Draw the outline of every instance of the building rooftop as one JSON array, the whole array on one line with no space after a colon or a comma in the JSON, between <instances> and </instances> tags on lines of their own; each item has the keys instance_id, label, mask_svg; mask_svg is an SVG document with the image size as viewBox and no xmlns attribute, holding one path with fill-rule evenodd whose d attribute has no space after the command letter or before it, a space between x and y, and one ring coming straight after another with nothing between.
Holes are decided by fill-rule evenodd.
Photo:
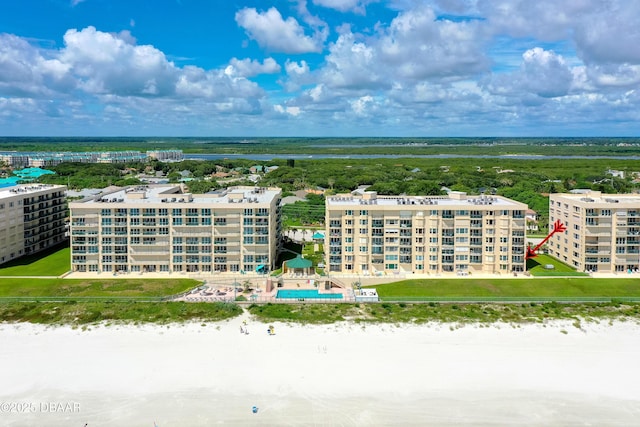
<instances>
[{"instance_id":1,"label":"building rooftop","mask_svg":"<svg viewBox=\"0 0 640 427\"><path fill-rule=\"evenodd\" d=\"M593 203L630 204L634 204L640 207L640 194L603 194L598 191L586 191L579 193L573 193L569 194L565 193L552 194L551 196L564 198L585 203Z\"/></svg>"},{"instance_id":2,"label":"building rooftop","mask_svg":"<svg viewBox=\"0 0 640 427\"><path fill-rule=\"evenodd\" d=\"M118 203L129 204L175 203L218 204L245 203L269 203L280 194L280 190L273 188L251 187L231 187L227 189L205 194L197 194L185 193L180 185L150 185L146 186L133 186L124 188L116 187L90 198L81 200L80 202L90 204Z\"/></svg>"},{"instance_id":3,"label":"building rooftop","mask_svg":"<svg viewBox=\"0 0 640 427\"><path fill-rule=\"evenodd\" d=\"M25 195L30 194L36 193L41 191L55 188L64 189L66 188L62 185L46 184L22 184L4 188L0 188L0 199L3 198L12 197L21 194Z\"/></svg>"},{"instance_id":4,"label":"building rooftop","mask_svg":"<svg viewBox=\"0 0 640 427\"><path fill-rule=\"evenodd\" d=\"M326 204L334 206L372 205L385 206L420 205L427 206L431 205L448 206L455 208L465 207L472 210L474 206L516 206L524 204L499 196L490 195L470 196L463 192L456 192L452 191L448 196L397 196L379 195L375 192L362 192L356 195L340 195L327 197Z\"/></svg>"}]
</instances>

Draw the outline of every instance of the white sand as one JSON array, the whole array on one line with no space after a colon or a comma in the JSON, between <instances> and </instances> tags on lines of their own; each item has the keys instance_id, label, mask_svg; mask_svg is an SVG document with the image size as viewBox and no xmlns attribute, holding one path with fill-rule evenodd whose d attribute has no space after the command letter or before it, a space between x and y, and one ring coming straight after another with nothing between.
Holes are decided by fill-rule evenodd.
<instances>
[{"instance_id":1,"label":"white sand","mask_svg":"<svg viewBox=\"0 0 640 427\"><path fill-rule=\"evenodd\" d=\"M316 326L276 325L276 336L267 336L267 325L249 321L249 335L240 335L241 318L229 322L164 326L98 326L86 331L64 327L47 327L25 324L0 326L0 425L5 426L148 426L174 426L249 425L331 426L335 425L540 426L637 426L640 414L640 326L631 323L583 324L582 330L566 324L512 326L501 324L488 327L439 325L419 326L362 326L355 324ZM6 413L7 402L31 406L32 413ZM53 412L42 405L48 403L77 406ZM254 405L259 408L257 415L251 412Z\"/></svg>"}]
</instances>

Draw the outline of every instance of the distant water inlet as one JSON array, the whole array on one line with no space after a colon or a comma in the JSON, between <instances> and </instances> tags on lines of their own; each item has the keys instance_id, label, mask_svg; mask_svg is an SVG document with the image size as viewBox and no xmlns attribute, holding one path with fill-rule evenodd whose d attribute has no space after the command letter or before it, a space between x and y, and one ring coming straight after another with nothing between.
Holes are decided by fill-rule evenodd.
<instances>
[{"instance_id":1,"label":"distant water inlet","mask_svg":"<svg viewBox=\"0 0 640 427\"><path fill-rule=\"evenodd\" d=\"M279 299L294 299L298 300L307 299L343 299L343 294L339 293L321 293L316 289L292 289L294 290L286 289L281 289L277 291L276 298Z\"/></svg>"}]
</instances>

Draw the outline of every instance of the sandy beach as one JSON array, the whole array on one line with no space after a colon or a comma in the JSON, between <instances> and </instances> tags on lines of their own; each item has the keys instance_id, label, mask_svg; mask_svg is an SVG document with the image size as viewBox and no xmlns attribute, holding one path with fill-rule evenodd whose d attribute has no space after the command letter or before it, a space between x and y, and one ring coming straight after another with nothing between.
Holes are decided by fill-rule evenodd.
<instances>
[{"instance_id":1,"label":"sandy beach","mask_svg":"<svg viewBox=\"0 0 640 427\"><path fill-rule=\"evenodd\" d=\"M159 326L91 326L89 330L21 324L0 324L0 424L4 426L155 426L268 425L353 426L408 425L461 426L634 426L640 418L640 382L637 375L640 356L640 325L633 323L583 323L580 329L568 323L509 325L366 325L347 323L324 326L275 324L275 336L267 335L267 326L244 317L218 323ZM248 335L239 333L243 320L247 320Z\"/></svg>"}]
</instances>

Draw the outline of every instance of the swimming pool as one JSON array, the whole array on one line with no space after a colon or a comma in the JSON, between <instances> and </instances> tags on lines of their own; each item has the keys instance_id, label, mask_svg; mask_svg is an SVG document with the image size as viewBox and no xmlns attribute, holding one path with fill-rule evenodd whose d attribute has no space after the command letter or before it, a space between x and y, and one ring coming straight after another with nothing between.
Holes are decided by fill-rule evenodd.
<instances>
[{"instance_id":1,"label":"swimming pool","mask_svg":"<svg viewBox=\"0 0 640 427\"><path fill-rule=\"evenodd\" d=\"M283 289L277 291L276 298L279 299L342 299L344 295L340 294L325 294L319 293L317 289L311 289L307 290L301 289L297 289L291 290Z\"/></svg>"}]
</instances>

